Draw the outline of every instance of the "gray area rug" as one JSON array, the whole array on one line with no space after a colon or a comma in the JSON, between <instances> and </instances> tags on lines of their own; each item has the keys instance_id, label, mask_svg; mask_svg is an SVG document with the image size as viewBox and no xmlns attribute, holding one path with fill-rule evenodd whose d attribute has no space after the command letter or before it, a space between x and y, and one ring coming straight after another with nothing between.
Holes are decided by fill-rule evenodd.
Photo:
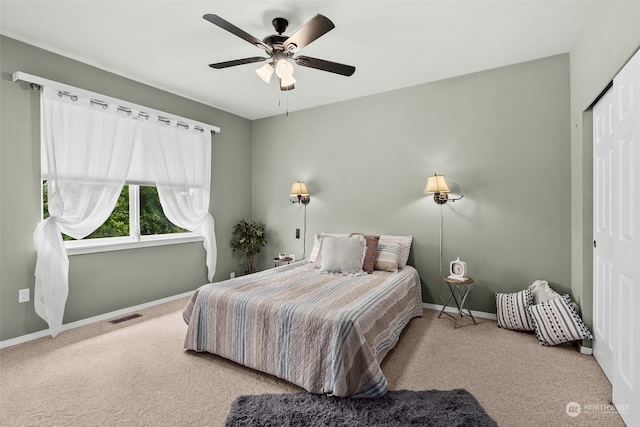
<instances>
[{"instance_id":1,"label":"gray area rug","mask_svg":"<svg viewBox=\"0 0 640 427\"><path fill-rule=\"evenodd\" d=\"M471 393L462 389L448 391L433 390L423 391L389 391L384 397L373 399L349 398L332 397L308 393L268 394L238 397L232 404L226 420L225 427L255 426L292 427L332 426L366 427L385 426L421 426L472 427L498 426L489 416Z\"/></svg>"}]
</instances>

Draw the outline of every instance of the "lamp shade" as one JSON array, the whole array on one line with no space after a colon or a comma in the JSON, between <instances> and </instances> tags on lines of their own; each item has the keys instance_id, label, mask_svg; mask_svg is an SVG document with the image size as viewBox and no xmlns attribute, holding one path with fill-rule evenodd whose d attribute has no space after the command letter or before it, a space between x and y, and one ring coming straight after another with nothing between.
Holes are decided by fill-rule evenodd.
<instances>
[{"instance_id":1,"label":"lamp shade","mask_svg":"<svg viewBox=\"0 0 640 427\"><path fill-rule=\"evenodd\" d=\"M281 88L286 87L292 86L296 83L296 79L292 76L287 76L289 77L284 77L280 79L280 84Z\"/></svg>"},{"instance_id":2,"label":"lamp shade","mask_svg":"<svg viewBox=\"0 0 640 427\"><path fill-rule=\"evenodd\" d=\"M294 71L292 64L287 61L286 59L282 58L277 61L275 67L275 71L277 76L281 78L290 77L293 75L293 71Z\"/></svg>"},{"instance_id":3,"label":"lamp shade","mask_svg":"<svg viewBox=\"0 0 640 427\"><path fill-rule=\"evenodd\" d=\"M291 192L290 196L309 196L309 195L308 191L304 182L296 181L298 182L293 183L292 185Z\"/></svg>"},{"instance_id":4,"label":"lamp shade","mask_svg":"<svg viewBox=\"0 0 640 427\"><path fill-rule=\"evenodd\" d=\"M265 64L265 65L256 70L256 72L265 83L269 83L271 76L273 73L273 67L269 64Z\"/></svg>"},{"instance_id":5,"label":"lamp shade","mask_svg":"<svg viewBox=\"0 0 640 427\"><path fill-rule=\"evenodd\" d=\"M451 191L449 187L448 187L446 183L443 175L434 174L433 176L429 176L427 184L423 194L434 193L446 193Z\"/></svg>"}]
</instances>

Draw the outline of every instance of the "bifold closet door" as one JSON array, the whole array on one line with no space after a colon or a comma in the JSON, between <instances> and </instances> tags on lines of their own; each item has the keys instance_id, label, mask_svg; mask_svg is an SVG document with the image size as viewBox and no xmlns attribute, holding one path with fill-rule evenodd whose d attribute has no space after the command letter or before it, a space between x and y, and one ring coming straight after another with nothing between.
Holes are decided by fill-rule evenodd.
<instances>
[{"instance_id":1,"label":"bifold closet door","mask_svg":"<svg viewBox=\"0 0 640 427\"><path fill-rule=\"evenodd\" d=\"M594 354L612 384L612 400L627 425L640 426L640 338L640 53L636 53L614 79L612 89L594 106L594 317Z\"/></svg>"},{"instance_id":2,"label":"bifold closet door","mask_svg":"<svg viewBox=\"0 0 640 427\"><path fill-rule=\"evenodd\" d=\"M612 377L614 344L613 335L613 278L615 261L613 250L613 195L614 182L613 172L614 134L613 129L614 111L613 90L609 89L593 108L593 201L594 205L593 220L593 235L594 239L593 260L593 354L610 381Z\"/></svg>"}]
</instances>

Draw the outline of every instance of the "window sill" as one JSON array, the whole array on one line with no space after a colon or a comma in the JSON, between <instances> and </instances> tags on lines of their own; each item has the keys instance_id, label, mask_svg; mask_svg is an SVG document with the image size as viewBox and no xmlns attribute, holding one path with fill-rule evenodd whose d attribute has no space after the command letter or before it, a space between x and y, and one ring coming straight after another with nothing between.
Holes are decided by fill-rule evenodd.
<instances>
[{"instance_id":1,"label":"window sill","mask_svg":"<svg viewBox=\"0 0 640 427\"><path fill-rule=\"evenodd\" d=\"M133 249L157 246L161 246L203 241L203 237L195 233L181 233L177 234L171 234L148 236L143 236L139 241L129 237L65 241L65 247L69 256L75 255L113 251Z\"/></svg>"}]
</instances>

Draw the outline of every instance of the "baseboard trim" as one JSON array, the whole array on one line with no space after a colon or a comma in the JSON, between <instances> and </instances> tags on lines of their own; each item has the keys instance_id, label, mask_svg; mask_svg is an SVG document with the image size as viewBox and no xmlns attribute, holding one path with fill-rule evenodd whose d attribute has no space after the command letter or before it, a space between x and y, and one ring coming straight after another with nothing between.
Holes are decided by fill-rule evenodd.
<instances>
[{"instance_id":1,"label":"baseboard trim","mask_svg":"<svg viewBox=\"0 0 640 427\"><path fill-rule=\"evenodd\" d=\"M195 291L190 291L184 293L172 296L149 302L115 311L88 318L62 325L61 332L66 331L94 323L129 314L140 310L158 305L179 299L191 296ZM50 331L48 329L2 341L0 341L0 349L16 345L44 337L50 336Z\"/></svg>"},{"instance_id":2,"label":"baseboard trim","mask_svg":"<svg viewBox=\"0 0 640 427\"><path fill-rule=\"evenodd\" d=\"M474 317L483 318L493 320L497 320L497 317L495 313L490 313L472 310L471 311ZM440 311L443 307L443 305L439 305L430 303L422 303L423 307L429 309ZM456 307L448 306L445 310L445 312L454 313L458 311Z\"/></svg>"},{"instance_id":3,"label":"baseboard trim","mask_svg":"<svg viewBox=\"0 0 640 427\"><path fill-rule=\"evenodd\" d=\"M88 325L94 323L129 314L134 312L140 310L190 296L195 292L193 291L183 293L119 310L62 325L61 332ZM0 349L16 345L51 335L48 329L6 340L0 342ZM471 312L475 317L493 320L497 319L496 314L472 310ZM424 308L440 311L444 306L430 303L422 303ZM592 348L587 347L580 345L580 353L588 355L592 355ZM444 310L447 312L456 313L458 309L449 306Z\"/></svg>"},{"instance_id":4,"label":"baseboard trim","mask_svg":"<svg viewBox=\"0 0 640 427\"><path fill-rule=\"evenodd\" d=\"M580 345L579 344L579 349L581 354L590 355L594 354L592 348Z\"/></svg>"}]
</instances>

